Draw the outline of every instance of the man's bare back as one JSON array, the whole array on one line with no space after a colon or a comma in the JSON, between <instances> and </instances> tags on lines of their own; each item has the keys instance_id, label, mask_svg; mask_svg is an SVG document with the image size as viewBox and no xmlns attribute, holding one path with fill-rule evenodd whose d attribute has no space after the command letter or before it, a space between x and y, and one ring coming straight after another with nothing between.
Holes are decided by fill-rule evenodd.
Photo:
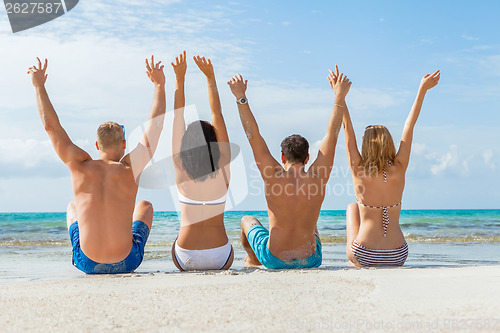
<instances>
[{"instance_id":1,"label":"man's bare back","mask_svg":"<svg viewBox=\"0 0 500 333\"><path fill-rule=\"evenodd\" d=\"M268 245L271 252L281 259L288 261L306 258L314 253L316 246L315 233L317 221L319 215L325 192L324 180L311 172L306 172L304 165L292 164L294 165L285 165L286 170L282 168L276 172L275 177L266 179L265 184L265 190L269 216L270 238Z\"/></svg>"},{"instance_id":2,"label":"man's bare back","mask_svg":"<svg viewBox=\"0 0 500 333\"><path fill-rule=\"evenodd\" d=\"M265 184L265 191L268 209L270 230L265 229L255 217L247 216L242 219L240 240L248 255L245 261L248 265L264 265L269 268L284 268L317 267L322 263L321 246L316 226L322 203L324 199L326 187L333 165L335 149L343 115L342 109L345 105L345 97L351 85L350 81L342 75L339 80L332 81L333 72L330 71L330 84L336 95L333 110L328 123L327 133L323 139L316 159L306 172L305 167L309 159L309 145L306 139L296 134L284 139L281 145L282 151L281 158L283 166L272 157L265 141L262 137L245 95L247 84L239 74L231 79L228 83L237 101L241 121L250 144L258 167Z\"/></svg>"},{"instance_id":3,"label":"man's bare back","mask_svg":"<svg viewBox=\"0 0 500 333\"><path fill-rule=\"evenodd\" d=\"M119 162L96 160L90 160L74 166L69 165L72 176L72 180L75 198L74 202L80 231L80 240L82 249L89 258L100 263L113 263L123 260L130 252L132 245L132 225L135 202L138 187L134 179L131 167Z\"/></svg>"},{"instance_id":4,"label":"man's bare back","mask_svg":"<svg viewBox=\"0 0 500 333\"><path fill-rule=\"evenodd\" d=\"M73 249L73 262L75 266L86 273L120 273L133 271L142 261L145 245L152 225L153 211L151 203L142 200L135 206L139 177L154 153L161 133L166 106L165 95L165 78L162 66L151 57L151 65L146 59L147 75L155 86L153 104L147 126L143 136L137 145L129 154L125 155L126 144L124 127L114 122L103 123L98 129L96 147L99 151L99 160L93 160L89 154L74 144L60 123L45 88L47 59L43 66L38 58L38 66L34 66L29 69L36 92L38 110L43 124L59 157L70 169L75 199L68 206L67 222Z\"/></svg>"}]
</instances>

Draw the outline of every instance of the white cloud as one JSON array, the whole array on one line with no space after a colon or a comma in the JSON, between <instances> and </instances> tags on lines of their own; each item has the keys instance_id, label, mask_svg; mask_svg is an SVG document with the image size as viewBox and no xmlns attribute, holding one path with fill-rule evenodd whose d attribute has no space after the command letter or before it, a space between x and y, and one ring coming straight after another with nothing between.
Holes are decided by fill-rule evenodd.
<instances>
[{"instance_id":1,"label":"white cloud","mask_svg":"<svg viewBox=\"0 0 500 333\"><path fill-rule=\"evenodd\" d=\"M407 179L417 179L421 181L433 180L437 187L448 179L459 179L465 181L498 184L499 179L495 173L496 168L500 163L500 150L497 144L498 140L498 131L495 126L477 126L437 125L429 126L417 124L414 135L414 142L412 146L412 154L407 174Z\"/></svg>"},{"instance_id":2,"label":"white cloud","mask_svg":"<svg viewBox=\"0 0 500 333\"><path fill-rule=\"evenodd\" d=\"M487 149L483 151L482 155L484 163L487 166L493 171L497 169L496 168L495 158L498 159L498 154L495 156L492 149Z\"/></svg>"},{"instance_id":3,"label":"white cloud","mask_svg":"<svg viewBox=\"0 0 500 333\"><path fill-rule=\"evenodd\" d=\"M470 41L476 41L480 39L466 34L464 34L461 36L463 40L464 39Z\"/></svg>"},{"instance_id":4,"label":"white cloud","mask_svg":"<svg viewBox=\"0 0 500 333\"><path fill-rule=\"evenodd\" d=\"M412 151L414 155L421 155L428 149L426 144L420 143L413 143L412 146Z\"/></svg>"},{"instance_id":5,"label":"white cloud","mask_svg":"<svg viewBox=\"0 0 500 333\"><path fill-rule=\"evenodd\" d=\"M53 148L50 140L45 140L41 141L37 140L29 139L24 140L20 139L0 139L0 169L1 171L0 178L26 177L27 178L44 176L45 177L58 177L67 174L64 164L60 161Z\"/></svg>"},{"instance_id":6,"label":"white cloud","mask_svg":"<svg viewBox=\"0 0 500 333\"><path fill-rule=\"evenodd\" d=\"M405 103L410 94L408 91L388 91L375 88L352 88L349 93L347 98L350 107L359 111L367 111L369 110L374 111L382 109L386 109Z\"/></svg>"},{"instance_id":7,"label":"white cloud","mask_svg":"<svg viewBox=\"0 0 500 333\"><path fill-rule=\"evenodd\" d=\"M310 144L310 150L309 148L310 159L309 163L313 163L313 162L316 158L318 154L320 145L321 145L322 140L317 140L311 143Z\"/></svg>"},{"instance_id":8,"label":"white cloud","mask_svg":"<svg viewBox=\"0 0 500 333\"><path fill-rule=\"evenodd\" d=\"M441 174L447 171L454 170L460 166L460 160L459 153L457 145L451 145L448 152L444 154L440 155L433 152L427 154L428 160L433 159L438 161L438 164L433 164L429 167L432 174L436 176Z\"/></svg>"},{"instance_id":9,"label":"white cloud","mask_svg":"<svg viewBox=\"0 0 500 333\"><path fill-rule=\"evenodd\" d=\"M29 139L25 140L15 139L2 139L0 142L0 154L2 157L2 162L11 162L18 163L27 167L31 167L35 165L40 161L52 162L56 160L57 156L54 152L50 140L40 141Z\"/></svg>"},{"instance_id":10,"label":"white cloud","mask_svg":"<svg viewBox=\"0 0 500 333\"><path fill-rule=\"evenodd\" d=\"M440 162L438 164L434 164L430 166L430 170L434 176L438 176L446 172L456 175L458 174L464 176L469 175L469 162L467 159L463 159L463 156L459 152L458 147L455 145L450 146L450 150L443 155L440 156L436 159Z\"/></svg>"},{"instance_id":11,"label":"white cloud","mask_svg":"<svg viewBox=\"0 0 500 333\"><path fill-rule=\"evenodd\" d=\"M436 164L431 166L431 170L432 174L437 175L438 175L451 167L455 167L457 164L458 159L456 151L456 147L455 145L453 150L452 148L452 151L448 152L443 156L439 157L439 164Z\"/></svg>"},{"instance_id":12,"label":"white cloud","mask_svg":"<svg viewBox=\"0 0 500 333\"><path fill-rule=\"evenodd\" d=\"M500 54L494 54L496 55L491 55L479 58L478 61L480 68L486 73L490 75L500 76Z\"/></svg>"},{"instance_id":13,"label":"white cloud","mask_svg":"<svg viewBox=\"0 0 500 333\"><path fill-rule=\"evenodd\" d=\"M455 84L466 94L469 89L478 90L483 90L487 91L490 86L494 83L494 89L498 89L498 82L489 80L489 78L500 76L500 48L496 45L479 45L472 47L463 49L445 54L439 55L443 61L438 61L449 68L442 73L452 78L461 78L455 81L462 81L464 77L461 75L469 73L474 73L474 81Z\"/></svg>"}]
</instances>

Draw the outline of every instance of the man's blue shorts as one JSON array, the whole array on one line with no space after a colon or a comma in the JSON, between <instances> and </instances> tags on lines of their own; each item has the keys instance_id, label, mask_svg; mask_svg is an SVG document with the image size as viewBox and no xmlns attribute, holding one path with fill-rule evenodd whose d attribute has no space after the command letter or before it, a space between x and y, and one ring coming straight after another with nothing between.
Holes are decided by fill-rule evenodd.
<instances>
[{"instance_id":1,"label":"man's blue shorts","mask_svg":"<svg viewBox=\"0 0 500 333\"><path fill-rule=\"evenodd\" d=\"M129 273L135 270L141 263L143 259L145 245L149 235L149 228L143 221L134 221L132 226L133 240L133 246L128 256L123 260L117 263L101 264L94 261L87 257L83 252L80 246L79 229L77 220L69 227L69 233L73 249L73 265L86 274L108 274Z\"/></svg>"},{"instance_id":2,"label":"man's blue shorts","mask_svg":"<svg viewBox=\"0 0 500 333\"><path fill-rule=\"evenodd\" d=\"M269 238L269 231L261 225L252 225L247 234L247 238L251 247L256 255L258 260L267 268L274 269L308 268L321 266L322 258L321 243L318 235L316 233L316 252L307 258L291 261L284 261L274 256L270 251L267 245Z\"/></svg>"}]
</instances>

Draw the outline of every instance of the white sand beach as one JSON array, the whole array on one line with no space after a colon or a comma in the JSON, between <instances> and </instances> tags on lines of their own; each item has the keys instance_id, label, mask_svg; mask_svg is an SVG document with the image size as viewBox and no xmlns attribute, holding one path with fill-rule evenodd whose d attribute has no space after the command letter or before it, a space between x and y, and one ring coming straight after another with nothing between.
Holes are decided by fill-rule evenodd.
<instances>
[{"instance_id":1,"label":"white sand beach","mask_svg":"<svg viewBox=\"0 0 500 333\"><path fill-rule=\"evenodd\" d=\"M326 268L290 271L272 271L260 269L221 272L132 274L115 276L84 276L74 279L7 283L0 288L2 330L11 331L147 331L189 332L210 331L241 332L350 331L469 332L500 332L500 267L496 266L460 267L398 268L392 269L362 269Z\"/></svg>"}]
</instances>

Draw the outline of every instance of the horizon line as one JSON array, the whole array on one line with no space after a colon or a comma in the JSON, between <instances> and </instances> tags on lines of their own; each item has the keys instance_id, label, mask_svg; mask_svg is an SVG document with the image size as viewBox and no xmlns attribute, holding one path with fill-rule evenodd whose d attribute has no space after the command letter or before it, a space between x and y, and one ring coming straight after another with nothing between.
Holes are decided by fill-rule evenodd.
<instances>
[{"instance_id":1,"label":"horizon line","mask_svg":"<svg viewBox=\"0 0 500 333\"><path fill-rule=\"evenodd\" d=\"M482 210L500 210L500 208L431 208L427 209L427 208L422 209L418 208L413 208L411 209L402 209L401 212L410 211L459 211ZM45 214L49 213L60 214L65 214L65 211L4 211L0 211L0 214ZM248 209L246 210L228 210L223 213L242 212L269 212L266 210ZM180 213L180 211L172 210L158 210L153 213ZM323 209L319 212L323 212L332 211L339 212L346 211L346 209Z\"/></svg>"}]
</instances>

